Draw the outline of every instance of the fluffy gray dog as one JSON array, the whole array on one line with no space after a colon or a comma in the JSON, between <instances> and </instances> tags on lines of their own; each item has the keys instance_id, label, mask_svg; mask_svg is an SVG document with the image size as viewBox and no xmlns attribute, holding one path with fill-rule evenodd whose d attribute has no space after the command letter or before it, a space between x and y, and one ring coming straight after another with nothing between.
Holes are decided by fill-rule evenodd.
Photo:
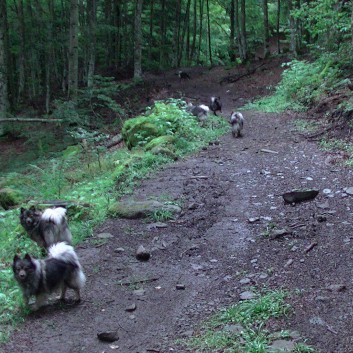
<instances>
[{"instance_id":1,"label":"fluffy gray dog","mask_svg":"<svg viewBox=\"0 0 353 353\"><path fill-rule=\"evenodd\" d=\"M53 244L64 241L71 245L72 242L72 235L67 222L66 213L66 209L62 207L53 208L49 208L42 212L33 206L28 209L21 208L20 213L20 222L32 240L36 242L41 247L47 249Z\"/></svg>"},{"instance_id":2,"label":"fluffy gray dog","mask_svg":"<svg viewBox=\"0 0 353 353\"><path fill-rule=\"evenodd\" d=\"M60 299L64 301L67 288L73 289L76 294L76 302L81 301L80 292L81 288L84 286L86 279L78 259L77 255L72 247L64 242L60 242L50 247L47 258L42 260L34 259L28 254L22 259L16 254L13 261L13 267L14 277L21 287L26 305L29 305L30 296L35 296L36 300L32 309L36 310L45 304L49 294L59 289L61 290L61 295Z\"/></svg>"},{"instance_id":3,"label":"fluffy gray dog","mask_svg":"<svg viewBox=\"0 0 353 353\"><path fill-rule=\"evenodd\" d=\"M232 112L229 121L232 126L232 133L233 137L241 137L244 124L244 119L243 115L239 112Z\"/></svg>"}]
</instances>

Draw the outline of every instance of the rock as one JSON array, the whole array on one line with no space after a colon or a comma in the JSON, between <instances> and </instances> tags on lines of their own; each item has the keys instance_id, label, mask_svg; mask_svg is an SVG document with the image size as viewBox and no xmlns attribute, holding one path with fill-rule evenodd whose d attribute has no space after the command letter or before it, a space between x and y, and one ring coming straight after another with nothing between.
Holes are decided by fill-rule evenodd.
<instances>
[{"instance_id":1,"label":"rock","mask_svg":"<svg viewBox=\"0 0 353 353\"><path fill-rule=\"evenodd\" d=\"M279 340L275 340L270 346L270 350L271 352L282 353L287 353L294 352L295 346L295 342L290 340L286 340L280 339Z\"/></svg>"},{"instance_id":2,"label":"rock","mask_svg":"<svg viewBox=\"0 0 353 353\"><path fill-rule=\"evenodd\" d=\"M285 202L288 203L296 203L311 200L315 198L318 194L320 190L316 190L312 189L313 190L294 190L290 192L284 193L282 196Z\"/></svg>"},{"instance_id":3,"label":"rock","mask_svg":"<svg viewBox=\"0 0 353 353\"><path fill-rule=\"evenodd\" d=\"M251 217L253 218L248 218L248 222L252 224L253 223L260 221L260 217Z\"/></svg>"},{"instance_id":4,"label":"rock","mask_svg":"<svg viewBox=\"0 0 353 353\"><path fill-rule=\"evenodd\" d=\"M140 245L136 251L136 258L141 261L148 261L150 258L151 254L147 251L143 245Z\"/></svg>"},{"instance_id":5,"label":"rock","mask_svg":"<svg viewBox=\"0 0 353 353\"><path fill-rule=\"evenodd\" d=\"M346 290L346 285L342 284L333 284L326 287L326 289L330 290L328 291L337 292L341 292L345 290Z\"/></svg>"},{"instance_id":6,"label":"rock","mask_svg":"<svg viewBox=\"0 0 353 353\"><path fill-rule=\"evenodd\" d=\"M103 332L97 333L97 336L99 340L106 342L114 342L118 340L119 340L119 336L117 331L107 331Z\"/></svg>"},{"instance_id":7,"label":"rock","mask_svg":"<svg viewBox=\"0 0 353 353\"><path fill-rule=\"evenodd\" d=\"M114 236L110 233L101 233L96 236L99 238L104 239L113 238Z\"/></svg>"},{"instance_id":8,"label":"rock","mask_svg":"<svg viewBox=\"0 0 353 353\"><path fill-rule=\"evenodd\" d=\"M151 215L157 211L165 211L175 215L181 213L181 209L178 205L164 204L155 200L135 201L130 200L128 201L124 201L118 202L110 206L108 211L110 216L117 216L123 218L130 219L134 219L145 218Z\"/></svg>"},{"instance_id":9,"label":"rock","mask_svg":"<svg viewBox=\"0 0 353 353\"><path fill-rule=\"evenodd\" d=\"M256 298L256 294L250 291L245 291L240 294L240 300L250 300Z\"/></svg>"},{"instance_id":10,"label":"rock","mask_svg":"<svg viewBox=\"0 0 353 353\"><path fill-rule=\"evenodd\" d=\"M349 195L353 195L353 187L348 187L344 189L345 193Z\"/></svg>"},{"instance_id":11,"label":"rock","mask_svg":"<svg viewBox=\"0 0 353 353\"><path fill-rule=\"evenodd\" d=\"M135 311L137 307L135 303L132 303L131 305L125 308L125 311L130 312L131 312Z\"/></svg>"},{"instance_id":12,"label":"rock","mask_svg":"<svg viewBox=\"0 0 353 353\"><path fill-rule=\"evenodd\" d=\"M242 284L243 285L251 283L251 279L249 278L244 278L239 281L241 285Z\"/></svg>"},{"instance_id":13,"label":"rock","mask_svg":"<svg viewBox=\"0 0 353 353\"><path fill-rule=\"evenodd\" d=\"M285 267L287 267L291 265L294 261L293 259L289 259L284 266Z\"/></svg>"},{"instance_id":14,"label":"rock","mask_svg":"<svg viewBox=\"0 0 353 353\"><path fill-rule=\"evenodd\" d=\"M120 247L118 248L117 248L113 251L116 253L122 253L126 250L124 248Z\"/></svg>"},{"instance_id":15,"label":"rock","mask_svg":"<svg viewBox=\"0 0 353 353\"><path fill-rule=\"evenodd\" d=\"M272 230L270 235L270 239L277 239L281 237L286 235L290 235L291 233L292 232L284 228L282 229L276 229Z\"/></svg>"},{"instance_id":16,"label":"rock","mask_svg":"<svg viewBox=\"0 0 353 353\"><path fill-rule=\"evenodd\" d=\"M184 284L177 284L176 287L177 290L185 290L185 288L186 288Z\"/></svg>"},{"instance_id":17,"label":"rock","mask_svg":"<svg viewBox=\"0 0 353 353\"><path fill-rule=\"evenodd\" d=\"M141 288L141 289L134 290L133 293L134 295L139 296L143 296L145 294L145 290Z\"/></svg>"}]
</instances>

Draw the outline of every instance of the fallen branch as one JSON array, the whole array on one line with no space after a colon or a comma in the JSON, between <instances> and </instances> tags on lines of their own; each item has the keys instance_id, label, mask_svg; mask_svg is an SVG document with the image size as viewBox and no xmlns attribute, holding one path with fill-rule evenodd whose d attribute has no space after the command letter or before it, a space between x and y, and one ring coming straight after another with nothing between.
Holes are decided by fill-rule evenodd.
<instances>
[{"instance_id":1,"label":"fallen branch","mask_svg":"<svg viewBox=\"0 0 353 353\"><path fill-rule=\"evenodd\" d=\"M230 83L234 83L241 79L242 78L253 74L259 68L264 65L266 64L264 63L261 64L253 69L246 72L245 74L239 75L238 76L236 75L228 77L224 77L220 82L220 84L224 83L225 82Z\"/></svg>"},{"instance_id":2,"label":"fallen branch","mask_svg":"<svg viewBox=\"0 0 353 353\"><path fill-rule=\"evenodd\" d=\"M307 253L313 249L314 247L318 245L318 243L316 242L311 243L308 247L305 248L304 252Z\"/></svg>"},{"instance_id":3,"label":"fallen branch","mask_svg":"<svg viewBox=\"0 0 353 353\"><path fill-rule=\"evenodd\" d=\"M121 285L125 286L132 285L136 284L143 283L153 282L159 280L159 277L151 277L153 278L145 279L144 279L132 281L121 282Z\"/></svg>"},{"instance_id":4,"label":"fallen branch","mask_svg":"<svg viewBox=\"0 0 353 353\"><path fill-rule=\"evenodd\" d=\"M32 118L8 118L6 119L0 119L0 123L13 122L34 122L51 123L59 123L63 122L63 119L50 119Z\"/></svg>"}]
</instances>

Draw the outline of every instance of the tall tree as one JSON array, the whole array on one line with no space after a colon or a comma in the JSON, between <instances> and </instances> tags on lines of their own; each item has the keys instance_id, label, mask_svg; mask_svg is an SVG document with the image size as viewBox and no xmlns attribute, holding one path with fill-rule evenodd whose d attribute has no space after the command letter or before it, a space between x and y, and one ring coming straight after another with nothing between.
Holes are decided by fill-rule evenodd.
<instances>
[{"instance_id":1,"label":"tall tree","mask_svg":"<svg viewBox=\"0 0 353 353\"><path fill-rule=\"evenodd\" d=\"M277 0L277 21L276 25L277 39L277 53L280 54L280 23L281 5L281 0Z\"/></svg>"},{"instance_id":2,"label":"tall tree","mask_svg":"<svg viewBox=\"0 0 353 353\"><path fill-rule=\"evenodd\" d=\"M208 45L209 57L211 67L213 65L212 58L212 51L211 38L211 34L210 17L209 0L206 0L206 10L207 14L208 36Z\"/></svg>"},{"instance_id":3,"label":"tall tree","mask_svg":"<svg viewBox=\"0 0 353 353\"><path fill-rule=\"evenodd\" d=\"M269 33L269 29L268 10L268 4L267 0L263 0L263 14L264 32L264 56L265 58L269 56L270 52Z\"/></svg>"},{"instance_id":4,"label":"tall tree","mask_svg":"<svg viewBox=\"0 0 353 353\"><path fill-rule=\"evenodd\" d=\"M245 0L240 0L241 9L240 34L240 55L242 60L245 61L248 59L247 37L246 30L246 9Z\"/></svg>"},{"instance_id":5,"label":"tall tree","mask_svg":"<svg viewBox=\"0 0 353 353\"><path fill-rule=\"evenodd\" d=\"M235 0L231 0L230 3L230 9L229 13L230 19L230 35L229 54L231 62L234 62L236 57L235 52Z\"/></svg>"},{"instance_id":6,"label":"tall tree","mask_svg":"<svg viewBox=\"0 0 353 353\"><path fill-rule=\"evenodd\" d=\"M95 71L95 66L96 44L96 0L87 0L88 20L88 35L89 39L88 58L87 83L87 86L90 87L93 85L93 78Z\"/></svg>"},{"instance_id":7,"label":"tall tree","mask_svg":"<svg viewBox=\"0 0 353 353\"><path fill-rule=\"evenodd\" d=\"M140 79L142 75L142 10L143 0L136 0L135 14L134 43L134 78L136 79Z\"/></svg>"},{"instance_id":8,"label":"tall tree","mask_svg":"<svg viewBox=\"0 0 353 353\"><path fill-rule=\"evenodd\" d=\"M6 118L7 116L9 106L8 95L8 86L7 82L8 78L7 73L7 51L8 49L6 44L7 18L7 14L6 1L1 1L0 6L0 17L2 20L0 23L0 118ZM0 137L4 132L3 124L0 123Z\"/></svg>"},{"instance_id":9,"label":"tall tree","mask_svg":"<svg viewBox=\"0 0 353 353\"><path fill-rule=\"evenodd\" d=\"M76 100L77 96L78 82L78 13L79 15L78 6L78 0L71 0L70 5L70 19L69 42L69 59L68 82L68 95L70 99Z\"/></svg>"}]
</instances>

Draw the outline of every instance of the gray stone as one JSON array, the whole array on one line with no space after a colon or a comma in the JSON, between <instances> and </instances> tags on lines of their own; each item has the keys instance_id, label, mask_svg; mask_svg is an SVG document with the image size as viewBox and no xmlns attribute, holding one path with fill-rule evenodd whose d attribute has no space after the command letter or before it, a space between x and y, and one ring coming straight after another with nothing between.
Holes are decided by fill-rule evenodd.
<instances>
[{"instance_id":1,"label":"gray stone","mask_svg":"<svg viewBox=\"0 0 353 353\"><path fill-rule=\"evenodd\" d=\"M119 336L117 331L107 331L103 332L97 333L97 336L99 340L106 342L114 342L118 340L119 340Z\"/></svg>"},{"instance_id":2,"label":"gray stone","mask_svg":"<svg viewBox=\"0 0 353 353\"><path fill-rule=\"evenodd\" d=\"M250 291L245 291L240 294L240 300L250 300L256 298L256 294Z\"/></svg>"},{"instance_id":3,"label":"gray stone","mask_svg":"<svg viewBox=\"0 0 353 353\"><path fill-rule=\"evenodd\" d=\"M114 236L110 233L101 233L97 235L98 238L105 239L113 238Z\"/></svg>"},{"instance_id":4,"label":"gray stone","mask_svg":"<svg viewBox=\"0 0 353 353\"><path fill-rule=\"evenodd\" d=\"M290 340L285 340L281 339L273 342L270 346L270 351L273 352L287 352L285 353L293 352L295 348L295 342Z\"/></svg>"}]
</instances>

